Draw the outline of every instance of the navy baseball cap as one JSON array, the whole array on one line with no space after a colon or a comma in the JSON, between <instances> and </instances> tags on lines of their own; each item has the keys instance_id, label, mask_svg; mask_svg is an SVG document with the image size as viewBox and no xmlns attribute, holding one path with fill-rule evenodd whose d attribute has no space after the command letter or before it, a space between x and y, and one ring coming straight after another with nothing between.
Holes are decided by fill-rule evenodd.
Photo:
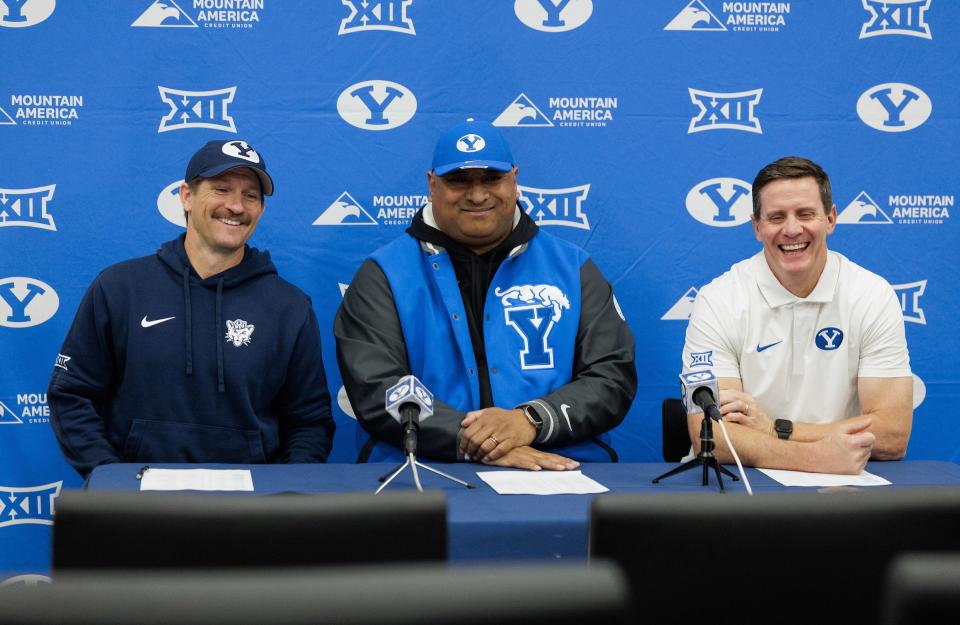
<instances>
[{"instance_id":1,"label":"navy baseball cap","mask_svg":"<svg viewBox=\"0 0 960 625\"><path fill-rule=\"evenodd\" d=\"M268 196L272 195L274 190L273 181L267 172L265 162L261 155L248 143L242 140L217 140L209 142L194 154L187 166L184 181L189 182L197 178L210 178L215 177L231 169L244 167L252 169L260 179L263 195Z\"/></svg>"},{"instance_id":2,"label":"navy baseball cap","mask_svg":"<svg viewBox=\"0 0 960 625\"><path fill-rule=\"evenodd\" d=\"M435 175L443 176L455 170L476 168L507 172L513 169L514 161L510 148L502 134L490 122L478 121L470 117L465 121L445 131L437 141L433 158L432 168Z\"/></svg>"}]
</instances>

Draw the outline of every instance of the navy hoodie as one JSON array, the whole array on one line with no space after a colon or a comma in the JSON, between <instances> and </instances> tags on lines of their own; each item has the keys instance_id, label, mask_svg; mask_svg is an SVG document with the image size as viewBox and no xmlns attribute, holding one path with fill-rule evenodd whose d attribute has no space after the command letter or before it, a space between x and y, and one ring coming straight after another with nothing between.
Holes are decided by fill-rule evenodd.
<instances>
[{"instance_id":1,"label":"navy hoodie","mask_svg":"<svg viewBox=\"0 0 960 625\"><path fill-rule=\"evenodd\" d=\"M48 395L52 426L65 457L84 477L99 464L115 462L270 463L325 462L331 447L334 429L321 353L318 323L308 296L280 277L268 254L246 246L242 263L219 274L201 280L188 262L182 236L163 245L157 254L116 264L101 272L85 294L53 370Z\"/></svg>"}]
</instances>

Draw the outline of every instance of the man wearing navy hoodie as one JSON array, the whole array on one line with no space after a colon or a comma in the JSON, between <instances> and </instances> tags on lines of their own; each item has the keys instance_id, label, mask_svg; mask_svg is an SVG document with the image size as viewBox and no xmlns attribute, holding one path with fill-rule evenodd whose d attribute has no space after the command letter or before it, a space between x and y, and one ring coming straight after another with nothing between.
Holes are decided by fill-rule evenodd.
<instances>
[{"instance_id":1,"label":"man wearing navy hoodie","mask_svg":"<svg viewBox=\"0 0 960 625\"><path fill-rule=\"evenodd\" d=\"M162 245L155 255L122 262L101 271L85 294L53 370L48 396L53 428L66 459L85 477L97 465L116 462L259 463L326 462L334 432L316 317L307 294L280 278L268 254L246 245L264 211L264 198L275 190L263 159L245 140L207 142L190 160L179 195L187 218L187 233Z\"/></svg>"}]
</instances>

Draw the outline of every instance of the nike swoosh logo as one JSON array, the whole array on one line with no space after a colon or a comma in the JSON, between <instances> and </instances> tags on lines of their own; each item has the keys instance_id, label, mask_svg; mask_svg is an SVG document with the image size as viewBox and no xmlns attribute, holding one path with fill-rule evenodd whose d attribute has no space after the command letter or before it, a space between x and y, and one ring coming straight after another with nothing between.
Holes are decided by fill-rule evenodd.
<instances>
[{"instance_id":1,"label":"nike swoosh logo","mask_svg":"<svg viewBox=\"0 0 960 625\"><path fill-rule=\"evenodd\" d=\"M566 404L561 404L561 410L562 414L566 421L569 429L572 431L572 425L569 416L567 412L570 406Z\"/></svg>"},{"instance_id":2,"label":"nike swoosh logo","mask_svg":"<svg viewBox=\"0 0 960 625\"><path fill-rule=\"evenodd\" d=\"M758 344L755 350L759 353L764 351L776 345L780 344L783 340L765 345L762 346Z\"/></svg>"},{"instance_id":3,"label":"nike swoosh logo","mask_svg":"<svg viewBox=\"0 0 960 625\"><path fill-rule=\"evenodd\" d=\"M141 326L144 328L148 328L165 322L170 320L175 319L175 317L171 317L153 320L148 320L146 315L141 321Z\"/></svg>"}]
</instances>

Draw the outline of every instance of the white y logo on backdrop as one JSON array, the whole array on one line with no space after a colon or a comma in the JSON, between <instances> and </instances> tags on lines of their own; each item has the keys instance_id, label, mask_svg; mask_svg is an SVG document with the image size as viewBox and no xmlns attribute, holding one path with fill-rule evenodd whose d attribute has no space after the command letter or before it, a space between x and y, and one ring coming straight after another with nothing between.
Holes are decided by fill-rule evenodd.
<instances>
[{"instance_id":1,"label":"white y logo on backdrop","mask_svg":"<svg viewBox=\"0 0 960 625\"><path fill-rule=\"evenodd\" d=\"M0 0L0 26L15 28L22 28L36 25L50 17L56 8L56 0Z\"/></svg>"},{"instance_id":2,"label":"white y logo on backdrop","mask_svg":"<svg viewBox=\"0 0 960 625\"><path fill-rule=\"evenodd\" d=\"M346 88L340 95L337 101L337 110L341 117L352 126L365 130L389 130L399 127L413 118L417 109L417 100L413 93L406 87L398 83L381 80L371 80L354 84Z\"/></svg>"},{"instance_id":3,"label":"white y logo on backdrop","mask_svg":"<svg viewBox=\"0 0 960 625\"><path fill-rule=\"evenodd\" d=\"M740 225L750 220L752 213L752 200L751 185L743 180L732 178L714 178L703 181L691 188L686 197L686 208L690 215L700 222L713 227L731 227Z\"/></svg>"},{"instance_id":4,"label":"white y logo on backdrop","mask_svg":"<svg viewBox=\"0 0 960 625\"><path fill-rule=\"evenodd\" d=\"M519 20L528 27L539 31L555 33L573 30L585 24L591 16L593 11L593 0L514 0L514 11Z\"/></svg>"},{"instance_id":5,"label":"white y logo on backdrop","mask_svg":"<svg viewBox=\"0 0 960 625\"><path fill-rule=\"evenodd\" d=\"M35 278L23 277L0 278L0 326L15 328L22 328L34 326L41 324L52 318L59 308L59 296L51 286Z\"/></svg>"},{"instance_id":6,"label":"white y logo on backdrop","mask_svg":"<svg viewBox=\"0 0 960 625\"><path fill-rule=\"evenodd\" d=\"M932 113L932 102L928 95L917 87L902 83L884 83L867 89L859 98L856 106L858 114L863 122L872 128L885 132L904 132L912 130L923 124Z\"/></svg>"}]
</instances>

